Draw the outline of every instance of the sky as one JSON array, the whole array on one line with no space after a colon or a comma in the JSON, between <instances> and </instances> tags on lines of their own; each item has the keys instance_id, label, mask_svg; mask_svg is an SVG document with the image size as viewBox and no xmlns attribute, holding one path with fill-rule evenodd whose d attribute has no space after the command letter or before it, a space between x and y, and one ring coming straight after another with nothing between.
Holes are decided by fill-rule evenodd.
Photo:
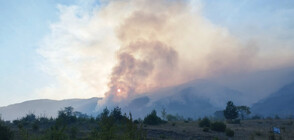
<instances>
[{"instance_id":1,"label":"sky","mask_svg":"<svg viewBox=\"0 0 294 140\"><path fill-rule=\"evenodd\" d=\"M109 6L107 1L95 1L37 0L31 0L23 1L19 0L11 1L0 0L0 106L3 106L27 100L44 98L55 99L101 97L110 90L109 83L117 83L113 79L117 78L113 68L121 68L126 64L118 65L121 61L117 59L116 55L122 56L122 50L134 55L138 54L128 46L123 49L121 47L124 41L129 42L126 38L116 38L116 33L127 34L126 37L134 37L122 29L117 32L117 26L132 29L126 19L131 18L128 14L136 12L135 6L139 6L134 0L130 1L133 5L111 1ZM196 36L200 35L199 45L207 45L207 39L218 34L225 37L219 38L221 44L227 41L232 48L239 45L244 46L258 46L249 49L246 57L241 58L242 62L254 56L252 70L259 70L284 67L291 65L291 61L294 51L294 18L290 18L294 15L294 2L290 0L259 0L255 1L243 0L238 1L228 0L196 0L187 2L193 12L189 13L172 13L179 18L183 15L189 17L195 15L195 20L184 21L176 20L177 24L183 24L187 21L189 26L198 25L208 37L203 39L200 34L189 33ZM178 80L174 83L169 83L161 86L168 86L178 84L192 79L186 78L198 76L202 78L213 73L221 73L224 69L209 73L206 69L190 68L183 64L189 60L182 60L181 53L188 53L179 47L174 47L175 51L179 53L179 60L186 70L196 71L202 74L183 77L175 75ZM157 73L149 73L155 77L143 77L150 80L145 83L150 83L147 89L158 88L153 85ZM141 88L131 89L137 92L147 92L145 85L135 84L143 87ZM162 32L167 38L177 32ZM175 30L179 29L176 25L165 24ZM132 17L140 24L140 17ZM175 41L169 45L182 45ZM163 6L169 11L172 6ZM154 64L155 70L162 68ZM254 55L251 51L258 52L258 56ZM161 61L166 57L157 56ZM158 5L169 4L169 2L163 2ZM192 59L202 60L200 56ZM151 22L146 28L153 27ZM163 80L158 86L167 82ZM151 10L147 7L143 12ZM120 74L118 78L127 78L122 76ZM187 43L191 40L187 36ZM167 56L173 52L166 52ZM200 62L197 66L204 66ZM162 39L163 45L166 40ZM147 31L141 31L147 34ZM207 52L202 50L198 52Z\"/></svg>"}]
</instances>

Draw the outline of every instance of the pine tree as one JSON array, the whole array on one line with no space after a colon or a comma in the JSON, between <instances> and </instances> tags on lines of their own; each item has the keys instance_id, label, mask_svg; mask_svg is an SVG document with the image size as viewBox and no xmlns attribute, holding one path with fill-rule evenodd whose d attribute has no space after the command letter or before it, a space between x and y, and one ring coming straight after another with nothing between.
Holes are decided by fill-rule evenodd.
<instances>
[{"instance_id":1,"label":"pine tree","mask_svg":"<svg viewBox=\"0 0 294 140\"><path fill-rule=\"evenodd\" d=\"M227 120L232 120L238 118L238 112L237 108L233 103L232 101L228 101L227 104L226 109L224 111L224 115Z\"/></svg>"}]
</instances>

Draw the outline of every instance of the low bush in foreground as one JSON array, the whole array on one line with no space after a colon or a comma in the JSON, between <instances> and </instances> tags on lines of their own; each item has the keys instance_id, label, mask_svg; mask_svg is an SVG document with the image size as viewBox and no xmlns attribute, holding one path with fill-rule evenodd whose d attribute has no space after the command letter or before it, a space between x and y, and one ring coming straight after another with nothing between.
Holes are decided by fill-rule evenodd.
<instances>
[{"instance_id":1,"label":"low bush in foreground","mask_svg":"<svg viewBox=\"0 0 294 140\"><path fill-rule=\"evenodd\" d=\"M233 137L234 135L234 131L228 128L227 128L225 132L226 134L226 136Z\"/></svg>"},{"instance_id":2,"label":"low bush in foreground","mask_svg":"<svg viewBox=\"0 0 294 140\"><path fill-rule=\"evenodd\" d=\"M210 127L211 123L209 119L206 117L204 118L198 122L199 126L202 127Z\"/></svg>"},{"instance_id":3,"label":"low bush in foreground","mask_svg":"<svg viewBox=\"0 0 294 140\"><path fill-rule=\"evenodd\" d=\"M225 124L222 122L213 122L215 123L211 123L211 128L210 126L211 130L219 132L225 132L226 128L226 124Z\"/></svg>"},{"instance_id":4,"label":"low bush in foreground","mask_svg":"<svg viewBox=\"0 0 294 140\"><path fill-rule=\"evenodd\" d=\"M152 125L156 125L161 124L166 122L164 121L159 117L157 115L155 110L152 111L152 112L145 117L143 123L145 124Z\"/></svg>"}]
</instances>

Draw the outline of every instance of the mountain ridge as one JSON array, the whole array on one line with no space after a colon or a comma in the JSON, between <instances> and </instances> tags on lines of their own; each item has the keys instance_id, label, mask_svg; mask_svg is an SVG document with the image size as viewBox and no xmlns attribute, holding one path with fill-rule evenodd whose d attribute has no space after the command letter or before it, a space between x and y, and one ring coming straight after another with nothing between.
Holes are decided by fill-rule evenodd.
<instances>
[{"instance_id":1,"label":"mountain ridge","mask_svg":"<svg viewBox=\"0 0 294 140\"><path fill-rule=\"evenodd\" d=\"M94 110L96 109L97 103L98 101L102 99L103 98L92 97L94 98L84 99L76 99L78 98L72 99L57 100L47 99L43 99L31 100L13 104L6 106L0 107L0 112L2 119L7 120L14 120L22 117L30 113L33 113L38 116L55 117L57 116L58 110L60 110L64 108L65 107L70 106L74 107L75 111L77 111L91 115L91 114L95 113Z\"/></svg>"},{"instance_id":2,"label":"mountain ridge","mask_svg":"<svg viewBox=\"0 0 294 140\"><path fill-rule=\"evenodd\" d=\"M278 115L282 117L288 117L292 115L294 115L294 109L293 111L294 106L294 102L293 104L294 98L294 81L284 86L277 91L273 93L266 98L261 100L252 106L252 111L253 113L265 116L271 116Z\"/></svg>"}]
</instances>

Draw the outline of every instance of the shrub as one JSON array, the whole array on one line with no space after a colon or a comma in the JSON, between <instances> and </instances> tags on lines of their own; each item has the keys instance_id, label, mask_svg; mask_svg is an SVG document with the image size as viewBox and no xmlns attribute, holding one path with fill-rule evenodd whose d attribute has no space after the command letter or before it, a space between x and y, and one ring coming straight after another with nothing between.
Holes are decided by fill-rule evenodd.
<instances>
[{"instance_id":1,"label":"shrub","mask_svg":"<svg viewBox=\"0 0 294 140\"><path fill-rule=\"evenodd\" d=\"M219 138L218 137L214 137L213 140L219 140Z\"/></svg>"},{"instance_id":2,"label":"shrub","mask_svg":"<svg viewBox=\"0 0 294 140\"><path fill-rule=\"evenodd\" d=\"M139 121L138 120L134 120L135 125L136 124L139 124Z\"/></svg>"},{"instance_id":3,"label":"shrub","mask_svg":"<svg viewBox=\"0 0 294 140\"><path fill-rule=\"evenodd\" d=\"M173 123L172 122L172 126L175 126L177 124Z\"/></svg>"},{"instance_id":4,"label":"shrub","mask_svg":"<svg viewBox=\"0 0 294 140\"><path fill-rule=\"evenodd\" d=\"M254 117L253 115L251 119L256 120L258 120L262 118L262 117L258 115L254 115Z\"/></svg>"},{"instance_id":5,"label":"shrub","mask_svg":"<svg viewBox=\"0 0 294 140\"><path fill-rule=\"evenodd\" d=\"M169 113L166 117L167 120L170 121L177 121L179 119L175 116L170 114Z\"/></svg>"},{"instance_id":6,"label":"shrub","mask_svg":"<svg viewBox=\"0 0 294 140\"><path fill-rule=\"evenodd\" d=\"M281 118L277 115L275 115L274 119L279 120Z\"/></svg>"},{"instance_id":7,"label":"shrub","mask_svg":"<svg viewBox=\"0 0 294 140\"><path fill-rule=\"evenodd\" d=\"M193 119L189 117L186 119L189 121L193 121Z\"/></svg>"},{"instance_id":8,"label":"shrub","mask_svg":"<svg viewBox=\"0 0 294 140\"><path fill-rule=\"evenodd\" d=\"M155 110L152 111L152 112L145 117L143 123L145 124L152 125L156 125L164 123L164 121L160 118L158 117Z\"/></svg>"},{"instance_id":9,"label":"shrub","mask_svg":"<svg viewBox=\"0 0 294 140\"><path fill-rule=\"evenodd\" d=\"M211 123L209 119L207 117L203 118L203 119L199 121L199 126L202 127L210 127Z\"/></svg>"},{"instance_id":10,"label":"shrub","mask_svg":"<svg viewBox=\"0 0 294 140\"><path fill-rule=\"evenodd\" d=\"M162 134L160 136L161 139L166 139L166 136Z\"/></svg>"},{"instance_id":11,"label":"shrub","mask_svg":"<svg viewBox=\"0 0 294 140\"><path fill-rule=\"evenodd\" d=\"M209 127L205 127L201 130L203 130L203 132L209 132Z\"/></svg>"},{"instance_id":12,"label":"shrub","mask_svg":"<svg viewBox=\"0 0 294 140\"><path fill-rule=\"evenodd\" d=\"M214 122L213 124L212 122L210 129L211 127L211 130L219 132L225 132L226 128L226 124L225 124L222 122Z\"/></svg>"},{"instance_id":13,"label":"shrub","mask_svg":"<svg viewBox=\"0 0 294 140\"><path fill-rule=\"evenodd\" d=\"M70 139L76 139L78 131L78 128L76 127L71 127L70 132Z\"/></svg>"},{"instance_id":14,"label":"shrub","mask_svg":"<svg viewBox=\"0 0 294 140\"><path fill-rule=\"evenodd\" d=\"M261 136L263 134L259 131L256 131L255 134L257 136Z\"/></svg>"},{"instance_id":15,"label":"shrub","mask_svg":"<svg viewBox=\"0 0 294 140\"><path fill-rule=\"evenodd\" d=\"M13 132L6 126L1 122L0 123L0 139L3 140L9 140L13 139Z\"/></svg>"},{"instance_id":16,"label":"shrub","mask_svg":"<svg viewBox=\"0 0 294 140\"><path fill-rule=\"evenodd\" d=\"M38 121L35 121L32 126L32 128L34 131L38 131L39 129L39 125Z\"/></svg>"},{"instance_id":17,"label":"shrub","mask_svg":"<svg viewBox=\"0 0 294 140\"><path fill-rule=\"evenodd\" d=\"M237 120L228 121L232 124L241 124L241 123L240 119L235 119Z\"/></svg>"},{"instance_id":18,"label":"shrub","mask_svg":"<svg viewBox=\"0 0 294 140\"><path fill-rule=\"evenodd\" d=\"M234 131L228 128L227 128L225 132L226 134L226 136L233 137L234 135Z\"/></svg>"},{"instance_id":19,"label":"shrub","mask_svg":"<svg viewBox=\"0 0 294 140\"><path fill-rule=\"evenodd\" d=\"M51 127L50 129L46 131L45 138L45 139L56 140L67 140L69 139L65 132L65 127L61 128L59 128L56 124L55 126L51 126Z\"/></svg>"},{"instance_id":20,"label":"shrub","mask_svg":"<svg viewBox=\"0 0 294 140\"><path fill-rule=\"evenodd\" d=\"M77 118L73 112L74 108L70 106L68 107L66 107L62 110L58 111L58 116L56 120L57 122L57 124L62 125L70 124L76 122L77 120Z\"/></svg>"}]
</instances>

